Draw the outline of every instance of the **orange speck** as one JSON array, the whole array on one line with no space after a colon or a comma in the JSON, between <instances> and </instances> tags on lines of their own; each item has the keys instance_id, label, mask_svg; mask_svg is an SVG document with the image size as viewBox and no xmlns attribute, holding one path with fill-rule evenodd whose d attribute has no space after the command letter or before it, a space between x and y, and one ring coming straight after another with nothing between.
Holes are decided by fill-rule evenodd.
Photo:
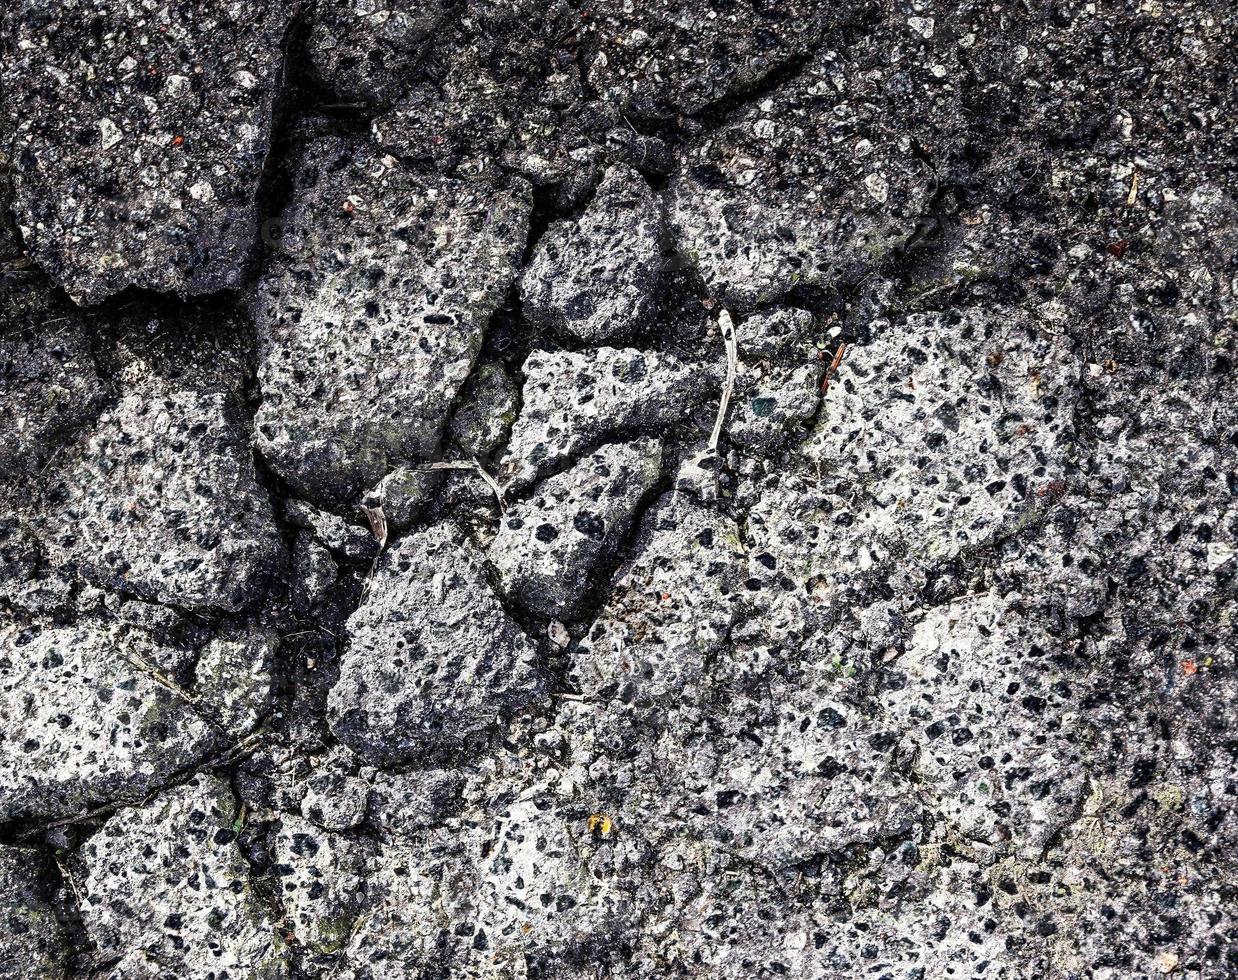
<instances>
[{"instance_id":1,"label":"orange speck","mask_svg":"<svg viewBox=\"0 0 1238 980\"><path fill-rule=\"evenodd\" d=\"M1183 660L1181 665L1183 673L1187 675L1193 675L1197 673L1198 667L1194 660Z\"/></svg>"},{"instance_id":2,"label":"orange speck","mask_svg":"<svg viewBox=\"0 0 1238 980\"><path fill-rule=\"evenodd\" d=\"M171 141L173 146L178 147L184 145L184 139L183 135L175 135Z\"/></svg>"}]
</instances>

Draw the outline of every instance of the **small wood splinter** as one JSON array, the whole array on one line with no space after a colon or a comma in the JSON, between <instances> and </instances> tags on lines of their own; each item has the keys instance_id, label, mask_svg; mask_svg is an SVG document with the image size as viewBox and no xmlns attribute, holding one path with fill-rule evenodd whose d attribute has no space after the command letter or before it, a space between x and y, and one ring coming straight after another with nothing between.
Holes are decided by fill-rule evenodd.
<instances>
[{"instance_id":1,"label":"small wood splinter","mask_svg":"<svg viewBox=\"0 0 1238 980\"><path fill-rule=\"evenodd\" d=\"M828 392L831 380L837 371L841 363L847 347L846 342L840 342L839 346L833 357L831 362L826 371L821 384L821 392L823 396Z\"/></svg>"}]
</instances>

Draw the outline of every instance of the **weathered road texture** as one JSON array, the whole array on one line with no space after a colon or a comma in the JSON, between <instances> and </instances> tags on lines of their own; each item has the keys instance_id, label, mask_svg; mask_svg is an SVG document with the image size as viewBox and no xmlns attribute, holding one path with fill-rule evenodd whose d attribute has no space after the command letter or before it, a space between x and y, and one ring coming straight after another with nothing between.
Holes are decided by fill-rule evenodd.
<instances>
[{"instance_id":1,"label":"weathered road texture","mask_svg":"<svg viewBox=\"0 0 1238 980\"><path fill-rule=\"evenodd\" d=\"M455 0L18 1L0 20L0 980L773 980L1228 980L1238 976L1238 129L1238 9L1212 0Z\"/></svg>"}]
</instances>

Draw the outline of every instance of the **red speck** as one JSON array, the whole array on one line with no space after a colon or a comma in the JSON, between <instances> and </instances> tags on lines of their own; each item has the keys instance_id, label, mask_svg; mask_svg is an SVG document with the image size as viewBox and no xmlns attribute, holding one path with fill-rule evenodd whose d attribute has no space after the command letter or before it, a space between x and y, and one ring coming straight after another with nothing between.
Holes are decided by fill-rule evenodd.
<instances>
[{"instance_id":1,"label":"red speck","mask_svg":"<svg viewBox=\"0 0 1238 980\"><path fill-rule=\"evenodd\" d=\"M350 214L354 212L355 208L351 201L345 201L341 209Z\"/></svg>"},{"instance_id":2,"label":"red speck","mask_svg":"<svg viewBox=\"0 0 1238 980\"><path fill-rule=\"evenodd\" d=\"M1065 492L1067 488L1066 482L1062 480L1053 480L1037 489L1036 494L1041 497L1049 497L1053 499L1060 498Z\"/></svg>"},{"instance_id":3,"label":"red speck","mask_svg":"<svg viewBox=\"0 0 1238 980\"><path fill-rule=\"evenodd\" d=\"M665 601L670 601L672 595L668 592L662 592L661 597L662 601L667 602Z\"/></svg>"},{"instance_id":4,"label":"red speck","mask_svg":"<svg viewBox=\"0 0 1238 980\"><path fill-rule=\"evenodd\" d=\"M183 135L175 135L171 141L173 146L178 147L184 145L184 139Z\"/></svg>"},{"instance_id":5,"label":"red speck","mask_svg":"<svg viewBox=\"0 0 1238 980\"><path fill-rule=\"evenodd\" d=\"M1123 239L1110 243L1107 247L1107 252L1115 258L1121 258L1128 249L1130 244L1128 240Z\"/></svg>"},{"instance_id":6,"label":"red speck","mask_svg":"<svg viewBox=\"0 0 1238 980\"><path fill-rule=\"evenodd\" d=\"M1197 673L1198 667L1194 660L1183 660L1181 665L1183 673L1189 676Z\"/></svg>"}]
</instances>

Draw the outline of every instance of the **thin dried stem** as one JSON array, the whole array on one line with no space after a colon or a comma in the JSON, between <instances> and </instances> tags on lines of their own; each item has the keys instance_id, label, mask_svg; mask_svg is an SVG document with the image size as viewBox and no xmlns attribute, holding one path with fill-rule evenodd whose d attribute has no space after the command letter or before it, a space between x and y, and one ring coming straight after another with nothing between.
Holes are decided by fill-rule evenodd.
<instances>
[{"instance_id":1,"label":"thin dried stem","mask_svg":"<svg viewBox=\"0 0 1238 980\"><path fill-rule=\"evenodd\" d=\"M174 681L138 653L130 651L122 652L122 657L134 667L146 674L158 684L171 692L195 709L199 708L200 702Z\"/></svg>"},{"instance_id":2,"label":"thin dried stem","mask_svg":"<svg viewBox=\"0 0 1238 980\"><path fill-rule=\"evenodd\" d=\"M475 472L489 487L495 496L501 513L505 513L505 507L502 489L495 479L486 471L477 459L470 461L445 461L432 463L419 468L424 471L439 471L446 470L469 471Z\"/></svg>"},{"instance_id":3,"label":"thin dried stem","mask_svg":"<svg viewBox=\"0 0 1238 980\"><path fill-rule=\"evenodd\" d=\"M709 452L715 454L735 384L738 361L738 347L735 327L729 312L724 309L719 314L718 324L726 347L727 365L726 378L718 413L708 445Z\"/></svg>"},{"instance_id":4,"label":"thin dried stem","mask_svg":"<svg viewBox=\"0 0 1238 980\"><path fill-rule=\"evenodd\" d=\"M370 568L362 592L363 599L367 596L388 539L388 525L384 511L381 505L372 507L362 504L360 508L367 518L373 535L378 543L378 548L371 562Z\"/></svg>"}]
</instances>

